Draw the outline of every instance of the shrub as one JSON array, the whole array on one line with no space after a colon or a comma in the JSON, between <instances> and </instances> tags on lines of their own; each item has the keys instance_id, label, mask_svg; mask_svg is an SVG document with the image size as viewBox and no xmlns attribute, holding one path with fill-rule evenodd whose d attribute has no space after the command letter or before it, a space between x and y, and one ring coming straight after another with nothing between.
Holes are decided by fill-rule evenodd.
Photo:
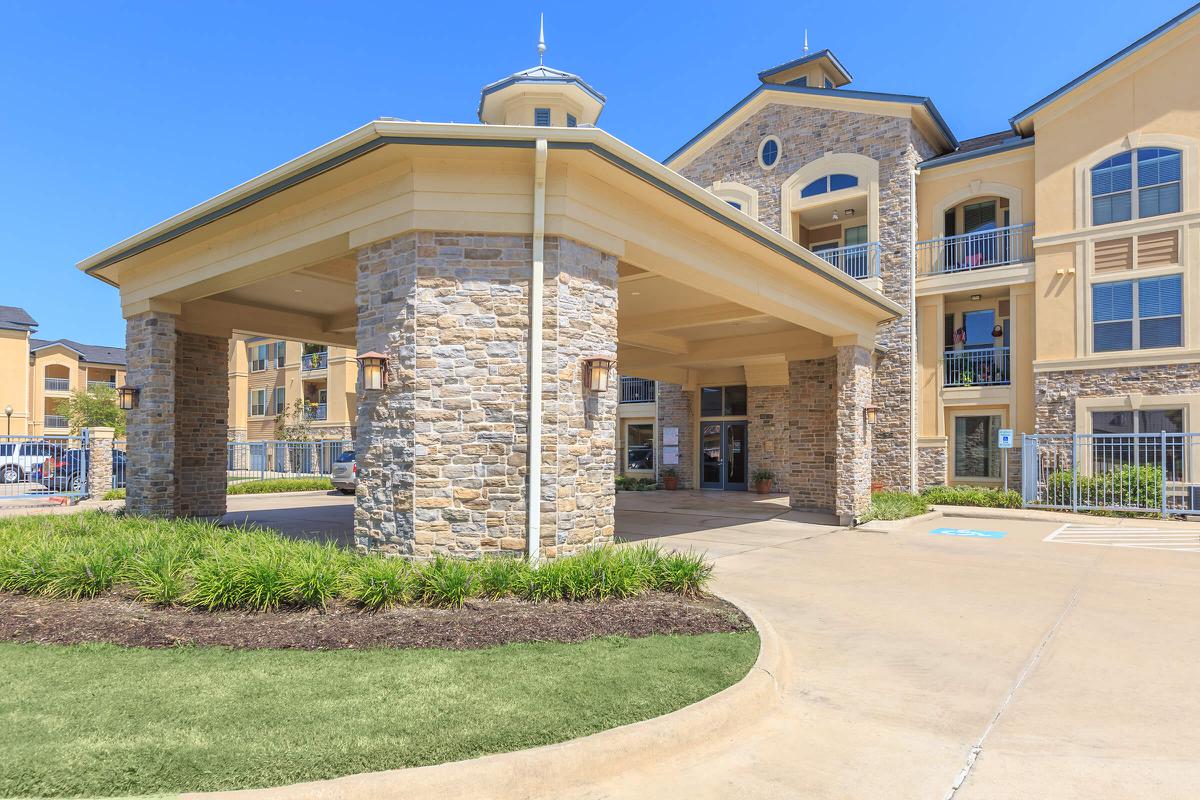
<instances>
[{"instance_id":1,"label":"shrub","mask_svg":"<svg viewBox=\"0 0 1200 800\"><path fill-rule=\"evenodd\" d=\"M1158 510L1162 503L1163 473L1160 467L1123 465L1115 469L1093 475L1079 474L1075 482L1079 505L1103 508L1116 508ZM1051 503L1069 506L1072 502L1073 484L1071 471L1051 473L1047 480L1046 490Z\"/></svg>"},{"instance_id":2,"label":"shrub","mask_svg":"<svg viewBox=\"0 0 1200 800\"><path fill-rule=\"evenodd\" d=\"M683 554L668 554L657 559L654 564L653 577L653 585L657 590L692 596L699 594L711 579L713 564L705 559L702 554L690 552Z\"/></svg>"},{"instance_id":3,"label":"shrub","mask_svg":"<svg viewBox=\"0 0 1200 800\"><path fill-rule=\"evenodd\" d=\"M616 489L624 491L650 491L657 489L657 485L654 479L633 477L621 475L615 479Z\"/></svg>"},{"instance_id":4,"label":"shrub","mask_svg":"<svg viewBox=\"0 0 1200 800\"><path fill-rule=\"evenodd\" d=\"M188 561L183 548L163 547L138 553L128 564L125 571L124 579L135 588L140 598L157 604L170 605L179 601L187 591L187 578L186 569Z\"/></svg>"},{"instance_id":5,"label":"shrub","mask_svg":"<svg viewBox=\"0 0 1200 800\"><path fill-rule=\"evenodd\" d=\"M412 563L399 558L387 558L379 556L367 556L355 560L343 579L342 594L368 610L386 609L412 600L415 582Z\"/></svg>"},{"instance_id":6,"label":"shrub","mask_svg":"<svg viewBox=\"0 0 1200 800\"><path fill-rule=\"evenodd\" d=\"M896 520L920 515L926 513L929 509L929 505L926 499L920 496L902 492L879 492L872 496L871 503L864 517L864 521L875 520Z\"/></svg>"},{"instance_id":7,"label":"shrub","mask_svg":"<svg viewBox=\"0 0 1200 800\"><path fill-rule=\"evenodd\" d=\"M481 596L492 599L508 596L516 593L528 580L529 565L525 560L515 557L486 557L479 562L476 568L479 575L479 587Z\"/></svg>"},{"instance_id":8,"label":"shrub","mask_svg":"<svg viewBox=\"0 0 1200 800\"><path fill-rule=\"evenodd\" d=\"M1014 490L1005 491L1000 489L968 486L932 486L922 490L921 495L926 502L935 505L947 505L998 508L1020 508L1024 505L1021 494Z\"/></svg>"},{"instance_id":9,"label":"shrub","mask_svg":"<svg viewBox=\"0 0 1200 800\"><path fill-rule=\"evenodd\" d=\"M345 566L346 555L330 544L321 546L313 545L294 553L285 566L283 573L283 582L286 596L293 605L325 609L329 601L337 596Z\"/></svg>"},{"instance_id":10,"label":"shrub","mask_svg":"<svg viewBox=\"0 0 1200 800\"><path fill-rule=\"evenodd\" d=\"M478 576L478 564L439 556L416 571L416 597L428 605L452 608L460 608L468 598L476 595L479 591Z\"/></svg>"},{"instance_id":11,"label":"shrub","mask_svg":"<svg viewBox=\"0 0 1200 800\"><path fill-rule=\"evenodd\" d=\"M326 477L315 477L313 478L288 478L257 480L251 480L230 484L227 489L227 495L254 494L311 491L333 491L332 481Z\"/></svg>"},{"instance_id":12,"label":"shrub","mask_svg":"<svg viewBox=\"0 0 1200 800\"><path fill-rule=\"evenodd\" d=\"M126 490L123 488L114 488L105 493L101 499L106 501L115 500L122 500L126 499Z\"/></svg>"}]
</instances>

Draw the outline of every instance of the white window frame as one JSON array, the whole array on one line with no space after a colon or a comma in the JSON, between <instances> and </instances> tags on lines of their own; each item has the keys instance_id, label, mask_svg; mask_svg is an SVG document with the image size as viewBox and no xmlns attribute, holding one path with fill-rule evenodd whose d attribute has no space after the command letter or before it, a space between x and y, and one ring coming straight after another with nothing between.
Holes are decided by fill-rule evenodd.
<instances>
[{"instance_id":1,"label":"white window frame","mask_svg":"<svg viewBox=\"0 0 1200 800\"><path fill-rule=\"evenodd\" d=\"M769 171L774 169L781 162L783 154L782 144L779 138L773 135L764 136L760 142L757 151L757 157L760 167L764 170ZM777 153L775 161L768 166L763 159L763 152L766 144L772 140L777 148Z\"/></svg>"},{"instance_id":2,"label":"white window frame","mask_svg":"<svg viewBox=\"0 0 1200 800\"><path fill-rule=\"evenodd\" d=\"M251 389L249 392L249 403L248 414L252 417L266 417L267 389Z\"/></svg>"},{"instance_id":3,"label":"white window frame","mask_svg":"<svg viewBox=\"0 0 1200 800\"><path fill-rule=\"evenodd\" d=\"M284 368L286 361L286 342L282 341L277 341L274 346L274 362L277 369Z\"/></svg>"},{"instance_id":4,"label":"white window frame","mask_svg":"<svg viewBox=\"0 0 1200 800\"><path fill-rule=\"evenodd\" d=\"M1183 271L1175 267L1169 267L1166 271L1148 270L1135 276L1125 273L1100 280L1093 279L1086 290L1087 314L1087 341L1089 354L1107 356L1126 353L1161 352L1178 350L1187 346L1188 340L1187 320L1188 314L1188 283ZM1172 315L1144 318L1140 316L1140 284L1142 280L1173 276L1178 274L1181 279L1181 294L1182 300L1180 318L1181 339L1179 345L1153 348L1140 348L1140 320L1145 319L1161 319L1176 316ZM1133 286L1132 348L1120 350L1095 350L1095 314L1093 287L1107 284L1131 282ZM1133 246L1136 254L1136 240Z\"/></svg>"},{"instance_id":5,"label":"white window frame","mask_svg":"<svg viewBox=\"0 0 1200 800\"><path fill-rule=\"evenodd\" d=\"M263 344L251 344L250 349L249 368L250 372L262 372L267 370L267 365L271 362L270 345L263 342Z\"/></svg>"},{"instance_id":6,"label":"white window frame","mask_svg":"<svg viewBox=\"0 0 1200 800\"><path fill-rule=\"evenodd\" d=\"M998 417L1000 421L997 429L1007 427L1007 413L1002 409L971 409L965 408L951 413L950 417L948 451L948 478L952 481L962 483L970 482L981 483L999 483L1003 482L1004 461L997 450L998 464L1000 475L996 478L985 476L958 476L957 471L957 419L961 417Z\"/></svg>"},{"instance_id":7,"label":"white window frame","mask_svg":"<svg viewBox=\"0 0 1200 800\"><path fill-rule=\"evenodd\" d=\"M286 388L282 386L277 386L273 393L273 397L274 417L284 413L286 407Z\"/></svg>"},{"instance_id":8,"label":"white window frame","mask_svg":"<svg viewBox=\"0 0 1200 800\"><path fill-rule=\"evenodd\" d=\"M643 472L650 473L654 472L654 464L649 469L639 468L633 468L630 464L630 439L629 432L632 427L650 427L650 440L649 445L640 447L649 449L652 463L655 459L656 425L652 420L631 420L625 422L624 440L625 444L624 463L624 472Z\"/></svg>"}]
</instances>

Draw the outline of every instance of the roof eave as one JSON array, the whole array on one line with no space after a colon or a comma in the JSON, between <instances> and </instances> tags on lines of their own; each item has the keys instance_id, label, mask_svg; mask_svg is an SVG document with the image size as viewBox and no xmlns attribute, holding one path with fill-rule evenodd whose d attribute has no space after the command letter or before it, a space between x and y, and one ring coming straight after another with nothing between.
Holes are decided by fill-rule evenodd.
<instances>
[{"instance_id":1,"label":"roof eave","mask_svg":"<svg viewBox=\"0 0 1200 800\"><path fill-rule=\"evenodd\" d=\"M846 83L852 82L852 77L830 49L824 49L817 52L768 69L758 73L757 77L765 83L766 79L775 75L818 60L822 58L827 58L838 72L841 79Z\"/></svg>"}]
</instances>

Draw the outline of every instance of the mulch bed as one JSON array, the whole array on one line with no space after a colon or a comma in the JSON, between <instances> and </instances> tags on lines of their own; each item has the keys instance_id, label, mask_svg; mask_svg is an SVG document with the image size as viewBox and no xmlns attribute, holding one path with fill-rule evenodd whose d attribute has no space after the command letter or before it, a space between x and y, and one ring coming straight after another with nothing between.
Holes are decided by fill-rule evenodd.
<instances>
[{"instance_id":1,"label":"mulch bed","mask_svg":"<svg viewBox=\"0 0 1200 800\"><path fill-rule=\"evenodd\" d=\"M317 650L364 648L425 648L474 649L509 643L538 641L575 642L608 635L639 637L657 634L694 634L743 631L753 626L738 608L714 597L689 598L654 592L635 598L594 602L528 603L510 599L470 602L461 610L406 607L371 613L338 602L325 611L213 612L155 606L113 594L79 602L0 592L0 641L55 644L104 642L127 646L162 648L182 645L223 646L241 649L274 648Z\"/></svg>"}]
</instances>

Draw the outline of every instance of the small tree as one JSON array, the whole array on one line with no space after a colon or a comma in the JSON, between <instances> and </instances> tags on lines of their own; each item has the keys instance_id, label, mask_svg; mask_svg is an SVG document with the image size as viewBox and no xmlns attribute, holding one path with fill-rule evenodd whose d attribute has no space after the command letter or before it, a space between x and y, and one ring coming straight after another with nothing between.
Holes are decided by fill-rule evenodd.
<instances>
[{"instance_id":1,"label":"small tree","mask_svg":"<svg viewBox=\"0 0 1200 800\"><path fill-rule=\"evenodd\" d=\"M60 402L55 409L59 414L67 417L72 434L78 435L82 429L96 427L110 427L114 429L116 438L124 438L126 427L126 413L119 407L115 390L106 386L93 385L86 389L73 391L69 399Z\"/></svg>"},{"instance_id":2,"label":"small tree","mask_svg":"<svg viewBox=\"0 0 1200 800\"><path fill-rule=\"evenodd\" d=\"M308 418L308 408L316 404L309 403L301 399L297 399L291 406L287 407L276 417L274 434L277 441L300 441L305 442L314 440L312 421Z\"/></svg>"}]
</instances>

